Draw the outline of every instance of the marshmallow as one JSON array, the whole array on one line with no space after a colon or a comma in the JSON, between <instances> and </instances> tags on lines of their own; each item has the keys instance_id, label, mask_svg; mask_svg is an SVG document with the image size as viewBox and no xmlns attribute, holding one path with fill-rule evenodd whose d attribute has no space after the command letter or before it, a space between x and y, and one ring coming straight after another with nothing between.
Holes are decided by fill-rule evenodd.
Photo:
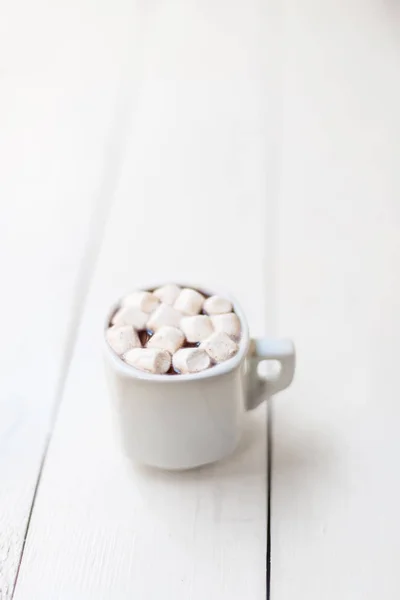
<instances>
[{"instance_id":1,"label":"marshmallow","mask_svg":"<svg viewBox=\"0 0 400 600\"><path fill-rule=\"evenodd\" d=\"M135 347L141 347L140 339L134 328L131 325L121 326L122 327L114 326L109 328L106 333L106 339L113 350L120 356Z\"/></svg>"},{"instance_id":2,"label":"marshmallow","mask_svg":"<svg viewBox=\"0 0 400 600\"><path fill-rule=\"evenodd\" d=\"M204 303L203 308L206 313L210 315L219 314L230 313L233 307L230 301L220 296L215 295L206 299Z\"/></svg>"},{"instance_id":3,"label":"marshmallow","mask_svg":"<svg viewBox=\"0 0 400 600\"><path fill-rule=\"evenodd\" d=\"M160 304L160 300L150 292L144 291L136 291L126 296L122 301L122 306L132 306L146 313L151 313Z\"/></svg>"},{"instance_id":4,"label":"marshmallow","mask_svg":"<svg viewBox=\"0 0 400 600\"><path fill-rule=\"evenodd\" d=\"M138 308L134 306L122 306L114 316L112 320L112 324L119 326L126 325L130 325L139 330L145 329L149 315Z\"/></svg>"},{"instance_id":5,"label":"marshmallow","mask_svg":"<svg viewBox=\"0 0 400 600\"><path fill-rule=\"evenodd\" d=\"M238 349L238 344L229 337L227 333L222 331L214 333L200 345L200 348L205 350L210 357L217 363L225 361L235 355Z\"/></svg>"},{"instance_id":6,"label":"marshmallow","mask_svg":"<svg viewBox=\"0 0 400 600\"><path fill-rule=\"evenodd\" d=\"M228 313L226 314L215 315L210 317L215 331L218 332L226 332L229 336L237 338L240 336L241 330L240 320L235 313Z\"/></svg>"},{"instance_id":7,"label":"marshmallow","mask_svg":"<svg viewBox=\"0 0 400 600\"><path fill-rule=\"evenodd\" d=\"M152 331L156 331L162 327L166 325L174 327L179 327L182 316L180 312L171 306L162 303L158 307L152 314L149 319L147 323L147 329Z\"/></svg>"},{"instance_id":8,"label":"marshmallow","mask_svg":"<svg viewBox=\"0 0 400 600\"><path fill-rule=\"evenodd\" d=\"M174 369L182 374L191 373L196 373L207 369L210 365L210 359L208 355L205 351L198 348L184 348L177 351L173 356L172 360Z\"/></svg>"},{"instance_id":9,"label":"marshmallow","mask_svg":"<svg viewBox=\"0 0 400 600\"><path fill-rule=\"evenodd\" d=\"M212 324L210 317L203 315L194 315L196 316L183 317L181 320L181 328L188 342L192 343L204 341L206 339L213 333L213 329Z\"/></svg>"},{"instance_id":10,"label":"marshmallow","mask_svg":"<svg viewBox=\"0 0 400 600\"><path fill-rule=\"evenodd\" d=\"M166 350L172 354L178 350L183 344L185 339L184 335L181 330L175 327L167 326L163 326L150 338L147 344L147 348L157 348Z\"/></svg>"},{"instance_id":11,"label":"marshmallow","mask_svg":"<svg viewBox=\"0 0 400 600\"><path fill-rule=\"evenodd\" d=\"M130 365L140 370L156 374L165 374L169 369L171 365L171 355L165 350L153 348L134 348L126 353L123 358Z\"/></svg>"},{"instance_id":12,"label":"marshmallow","mask_svg":"<svg viewBox=\"0 0 400 600\"><path fill-rule=\"evenodd\" d=\"M181 289L178 285L174 284L167 284L157 289L152 294L158 298L158 299L164 303L169 305L173 305L180 293Z\"/></svg>"},{"instance_id":13,"label":"marshmallow","mask_svg":"<svg viewBox=\"0 0 400 600\"><path fill-rule=\"evenodd\" d=\"M181 290L181 291L174 304L174 308L178 310L187 315L195 315L199 314L202 308L204 300L204 296L195 290L189 288L185 288Z\"/></svg>"}]
</instances>

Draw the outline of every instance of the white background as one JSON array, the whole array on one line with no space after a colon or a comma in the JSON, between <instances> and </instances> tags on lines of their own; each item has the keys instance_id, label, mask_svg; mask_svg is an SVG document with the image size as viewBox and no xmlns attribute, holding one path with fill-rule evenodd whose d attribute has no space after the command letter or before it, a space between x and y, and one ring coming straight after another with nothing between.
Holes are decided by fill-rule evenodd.
<instances>
[{"instance_id":1,"label":"white background","mask_svg":"<svg viewBox=\"0 0 400 600\"><path fill-rule=\"evenodd\" d=\"M188 279L231 290L245 307L253 334L292 335L299 351L296 383L270 403L271 519L271 600L396 599L400 593L397 562L400 550L399 416L400 262L400 8L394 0L269 1L87 0L64 2L18 0L0 4L0 241L2 331L0 349L0 600L39 600L221 600L264 599L266 594L265 556L267 548L267 424L265 404L245 418L242 446L227 462L180 475L129 468L123 460L111 424L100 356L101 320L110 301L145 279Z\"/></svg>"}]
</instances>

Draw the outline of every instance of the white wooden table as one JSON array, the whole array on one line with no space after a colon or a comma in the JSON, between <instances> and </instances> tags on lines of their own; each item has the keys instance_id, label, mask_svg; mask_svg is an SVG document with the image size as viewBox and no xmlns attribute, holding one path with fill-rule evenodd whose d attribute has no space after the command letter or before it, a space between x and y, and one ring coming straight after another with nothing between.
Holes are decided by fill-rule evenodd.
<instances>
[{"instance_id":1,"label":"white wooden table","mask_svg":"<svg viewBox=\"0 0 400 600\"><path fill-rule=\"evenodd\" d=\"M209 2L119 0L56 2L18 0L0 7L0 228L2 340L0 347L0 600L228 600L262 600L266 594L266 552L270 552L270 600L310 599L391 600L400 596L397 562L400 550L399 399L398 367L400 330L400 116L400 10L395 2L365 0ZM107 305L127 289L148 278L196 280L232 290L244 306L254 334L291 335L297 343L299 360L295 385L270 403L268 436L265 404L246 417L243 443L233 457L212 467L177 475L126 467L112 428L100 354L101 322Z\"/></svg>"}]
</instances>

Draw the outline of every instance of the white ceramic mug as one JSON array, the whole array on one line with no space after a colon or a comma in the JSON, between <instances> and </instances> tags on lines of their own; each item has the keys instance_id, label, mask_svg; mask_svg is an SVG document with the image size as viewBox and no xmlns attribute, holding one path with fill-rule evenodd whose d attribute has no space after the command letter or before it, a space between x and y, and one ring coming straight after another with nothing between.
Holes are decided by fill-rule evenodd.
<instances>
[{"instance_id":1,"label":"white ceramic mug","mask_svg":"<svg viewBox=\"0 0 400 600\"><path fill-rule=\"evenodd\" d=\"M247 322L242 310L236 301L230 298L241 323L242 333L239 350L234 357L225 362L199 373L172 376L148 374L138 370L122 361L104 340L107 377L125 452L130 459L140 463L166 469L187 469L214 462L232 453L240 440L243 412L258 406L263 400L289 386L293 378L295 367L295 353L293 343L289 340L260 339L250 340ZM262 378L258 373L257 366L263 360L277 360L281 366L279 375L275 378ZM108 312L105 325L106 329L118 304ZM208 291L201 287L206 293L215 295L216 291Z\"/></svg>"}]
</instances>

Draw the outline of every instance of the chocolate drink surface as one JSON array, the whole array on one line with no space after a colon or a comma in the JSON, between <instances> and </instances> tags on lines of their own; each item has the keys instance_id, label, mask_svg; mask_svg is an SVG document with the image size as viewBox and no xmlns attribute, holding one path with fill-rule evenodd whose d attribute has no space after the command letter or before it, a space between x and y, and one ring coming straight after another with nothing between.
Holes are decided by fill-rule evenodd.
<instances>
[{"instance_id":1,"label":"chocolate drink surface","mask_svg":"<svg viewBox=\"0 0 400 600\"><path fill-rule=\"evenodd\" d=\"M135 368L155 375L166 374L173 376L200 372L226 361L233 357L238 351L241 335L241 325L230 301L222 296L206 294L198 289L180 286L174 283L154 289L134 291L123 298L112 317L105 334L109 345L122 361Z\"/></svg>"}]
</instances>

